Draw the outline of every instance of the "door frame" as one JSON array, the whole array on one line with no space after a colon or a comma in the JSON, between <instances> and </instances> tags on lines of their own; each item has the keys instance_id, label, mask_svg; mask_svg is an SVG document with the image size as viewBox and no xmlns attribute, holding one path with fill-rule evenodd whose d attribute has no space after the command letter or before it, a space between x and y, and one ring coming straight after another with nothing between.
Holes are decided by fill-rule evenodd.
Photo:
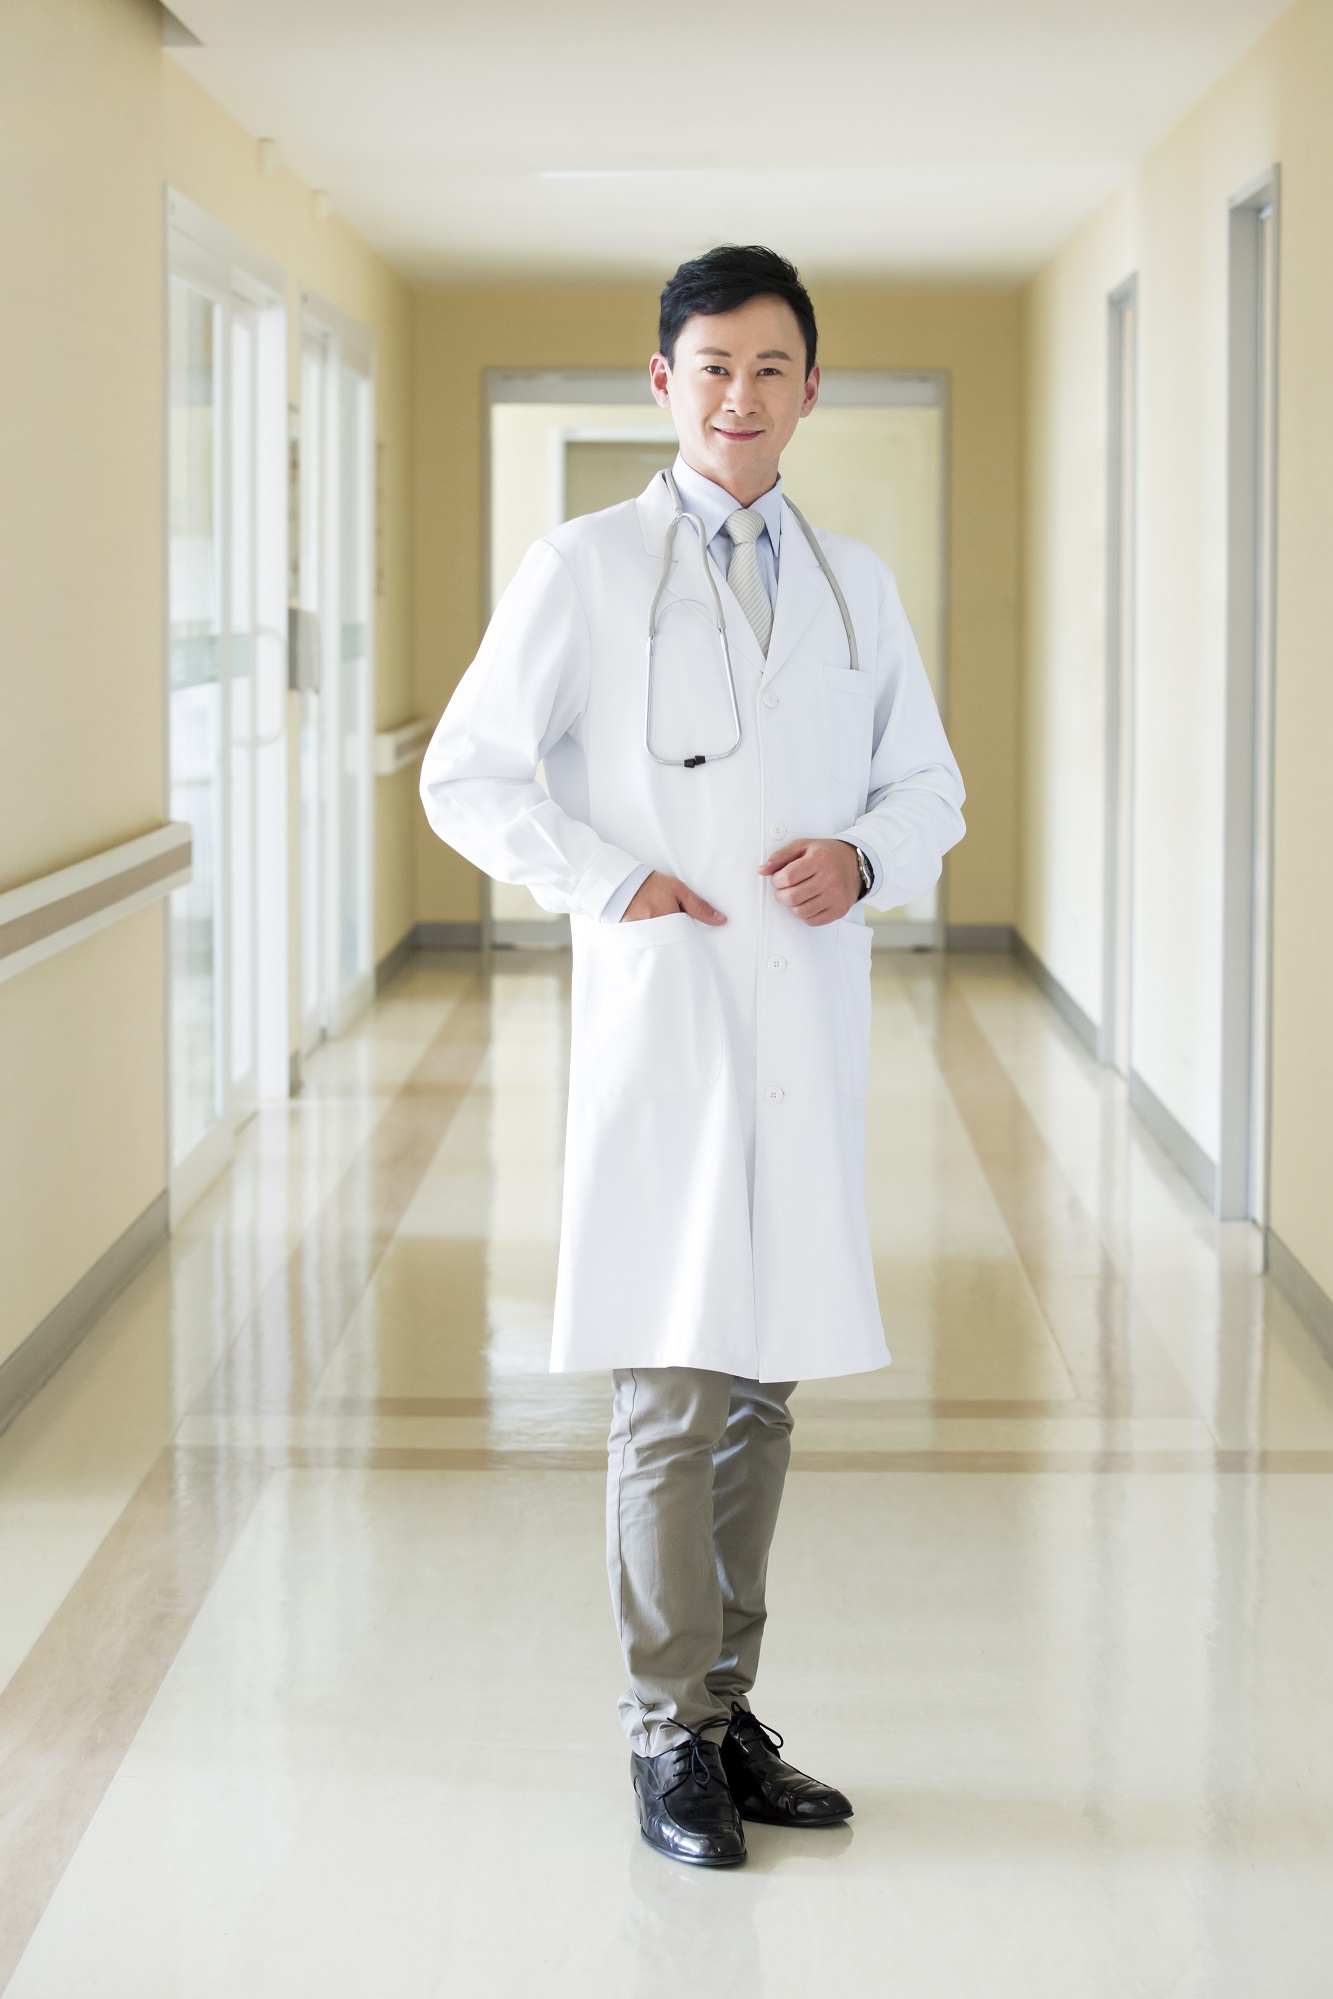
<instances>
[{"instance_id":1,"label":"door frame","mask_svg":"<svg viewBox=\"0 0 1333 1999\"><path fill-rule=\"evenodd\" d=\"M1138 274L1134 272L1107 296L1107 479L1103 909L1103 987L1097 1058L1128 1079L1132 1065L1133 971L1136 599L1139 303Z\"/></svg>"},{"instance_id":2,"label":"door frame","mask_svg":"<svg viewBox=\"0 0 1333 1999\"><path fill-rule=\"evenodd\" d=\"M1276 499L1280 277L1280 169L1275 165L1232 198L1229 209L1226 708L1220 1110L1217 1210L1220 1219L1266 1220L1271 1029L1273 789L1273 717L1275 701Z\"/></svg>"}]
</instances>

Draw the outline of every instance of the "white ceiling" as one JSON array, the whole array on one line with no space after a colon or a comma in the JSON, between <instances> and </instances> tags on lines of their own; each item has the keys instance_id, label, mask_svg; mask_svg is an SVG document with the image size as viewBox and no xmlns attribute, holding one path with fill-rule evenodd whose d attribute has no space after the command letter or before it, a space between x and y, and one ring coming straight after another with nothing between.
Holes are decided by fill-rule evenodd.
<instances>
[{"instance_id":1,"label":"white ceiling","mask_svg":"<svg viewBox=\"0 0 1333 1999\"><path fill-rule=\"evenodd\" d=\"M1134 167L1287 6L1288 0L763 0L748 6L630 0L285 0L171 0L203 45L171 53L255 135L276 138L282 159L402 272L425 281L464 277L659 278L681 258L720 240L771 241L815 279L1004 278L1028 274Z\"/></svg>"}]
</instances>

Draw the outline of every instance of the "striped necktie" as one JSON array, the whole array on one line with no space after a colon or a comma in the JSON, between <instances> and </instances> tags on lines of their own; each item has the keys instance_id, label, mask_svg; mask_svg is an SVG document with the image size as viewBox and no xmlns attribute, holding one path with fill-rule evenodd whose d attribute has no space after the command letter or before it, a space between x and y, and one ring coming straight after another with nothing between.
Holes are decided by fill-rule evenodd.
<instances>
[{"instance_id":1,"label":"striped necktie","mask_svg":"<svg viewBox=\"0 0 1333 1999\"><path fill-rule=\"evenodd\" d=\"M773 611L759 566L756 543L765 526L762 514L756 508L736 510L724 524L733 546L727 573L727 580L758 640L761 650L766 658L773 622Z\"/></svg>"}]
</instances>

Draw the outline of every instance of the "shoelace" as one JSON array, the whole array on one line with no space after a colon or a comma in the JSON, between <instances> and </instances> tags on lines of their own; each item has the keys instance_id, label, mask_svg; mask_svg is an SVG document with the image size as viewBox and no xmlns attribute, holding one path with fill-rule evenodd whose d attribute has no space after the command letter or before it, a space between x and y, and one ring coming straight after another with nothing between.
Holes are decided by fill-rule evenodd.
<instances>
[{"instance_id":1,"label":"shoelace","mask_svg":"<svg viewBox=\"0 0 1333 1999\"><path fill-rule=\"evenodd\" d=\"M674 1724L682 1729L689 1742L689 1753L675 1781L664 1789L661 1795L665 1797L679 1788L692 1774L701 1787L706 1787L713 1781L714 1775L703 1752L706 1745L703 1736L703 1727L716 1726L716 1722L707 1722L695 1731L678 1722ZM676 1744L677 1749L683 1748L685 1744Z\"/></svg>"},{"instance_id":2,"label":"shoelace","mask_svg":"<svg viewBox=\"0 0 1333 1999\"><path fill-rule=\"evenodd\" d=\"M737 1731L746 1728L758 1734L775 1755L784 1745L784 1739L780 1733L760 1722L756 1716L737 1701L731 1703L731 1728Z\"/></svg>"}]
</instances>

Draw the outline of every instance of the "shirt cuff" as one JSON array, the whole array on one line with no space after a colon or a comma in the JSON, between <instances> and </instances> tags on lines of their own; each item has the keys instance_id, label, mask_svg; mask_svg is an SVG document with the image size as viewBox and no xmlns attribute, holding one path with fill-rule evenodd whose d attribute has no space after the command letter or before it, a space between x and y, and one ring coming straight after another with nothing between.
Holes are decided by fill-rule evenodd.
<instances>
[{"instance_id":1,"label":"shirt cuff","mask_svg":"<svg viewBox=\"0 0 1333 1999\"><path fill-rule=\"evenodd\" d=\"M641 885L654 870L645 865L636 868L612 891L599 913L598 920L603 923L619 923Z\"/></svg>"}]
</instances>

